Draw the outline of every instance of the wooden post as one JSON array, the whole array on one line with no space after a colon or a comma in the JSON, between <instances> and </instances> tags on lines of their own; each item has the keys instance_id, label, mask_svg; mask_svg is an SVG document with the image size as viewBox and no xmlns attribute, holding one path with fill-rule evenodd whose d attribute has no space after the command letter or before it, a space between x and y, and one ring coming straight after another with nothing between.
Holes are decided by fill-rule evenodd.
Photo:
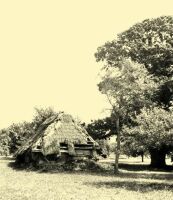
<instances>
[{"instance_id":1,"label":"wooden post","mask_svg":"<svg viewBox=\"0 0 173 200\"><path fill-rule=\"evenodd\" d=\"M143 151L141 155L142 161L143 163L144 161L144 155Z\"/></svg>"}]
</instances>

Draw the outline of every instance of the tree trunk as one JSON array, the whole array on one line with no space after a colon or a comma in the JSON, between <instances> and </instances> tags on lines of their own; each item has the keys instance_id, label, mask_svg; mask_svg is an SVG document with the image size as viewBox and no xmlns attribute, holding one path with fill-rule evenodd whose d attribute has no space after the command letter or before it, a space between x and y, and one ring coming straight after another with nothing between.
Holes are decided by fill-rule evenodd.
<instances>
[{"instance_id":1,"label":"tree trunk","mask_svg":"<svg viewBox=\"0 0 173 200\"><path fill-rule=\"evenodd\" d=\"M144 162L144 153L141 154L142 162Z\"/></svg>"},{"instance_id":2,"label":"tree trunk","mask_svg":"<svg viewBox=\"0 0 173 200\"><path fill-rule=\"evenodd\" d=\"M119 121L119 117L117 117L116 120L116 125L117 133L117 137L116 141L117 145L115 149L115 163L114 172L115 174L119 172L119 165L118 167L119 163L120 147L120 132Z\"/></svg>"},{"instance_id":3,"label":"tree trunk","mask_svg":"<svg viewBox=\"0 0 173 200\"><path fill-rule=\"evenodd\" d=\"M150 150L150 154L151 160L150 166L156 168L164 168L166 165L165 159L166 157L166 152L163 150L157 150L155 149L153 150L154 149Z\"/></svg>"}]
</instances>

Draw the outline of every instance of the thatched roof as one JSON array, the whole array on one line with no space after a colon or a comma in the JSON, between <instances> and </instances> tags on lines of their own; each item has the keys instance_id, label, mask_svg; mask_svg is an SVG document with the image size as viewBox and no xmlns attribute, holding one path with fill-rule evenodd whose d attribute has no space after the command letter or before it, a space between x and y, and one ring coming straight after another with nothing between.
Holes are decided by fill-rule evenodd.
<instances>
[{"instance_id":1,"label":"thatched roof","mask_svg":"<svg viewBox=\"0 0 173 200\"><path fill-rule=\"evenodd\" d=\"M58 146L58 144L63 143L70 144L68 143L77 144L87 144L88 141L93 143L93 145L98 145L87 132L85 129L75 122L71 115L66 114L62 113L62 114L55 116L49 118L43 122L32 137L28 139L24 145L15 153L15 156L23 154L27 149L32 148L34 149L37 145L41 146L42 151L45 155L49 153L50 151L54 151L59 150L54 146ZM56 149L51 149L54 148Z\"/></svg>"}]
</instances>

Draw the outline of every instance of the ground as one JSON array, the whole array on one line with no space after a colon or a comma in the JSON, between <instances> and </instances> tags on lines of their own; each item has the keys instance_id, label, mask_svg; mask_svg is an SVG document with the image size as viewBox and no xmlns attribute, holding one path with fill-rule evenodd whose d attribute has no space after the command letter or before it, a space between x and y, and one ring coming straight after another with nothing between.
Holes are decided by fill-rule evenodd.
<instances>
[{"instance_id":1,"label":"ground","mask_svg":"<svg viewBox=\"0 0 173 200\"><path fill-rule=\"evenodd\" d=\"M0 161L0 200L65 200L87 200L92 199L109 200L113 199L120 200L144 200L167 200L165 199L173 200L173 172L169 171L153 171L147 169L146 166L148 159L142 166L140 158L136 159L130 159L122 157L120 161L121 162L119 175L115 175L110 171L109 173L79 172L43 172L22 170L18 170L11 167L13 160L1 158ZM102 164L111 166L112 158L106 160L102 160Z\"/></svg>"}]
</instances>

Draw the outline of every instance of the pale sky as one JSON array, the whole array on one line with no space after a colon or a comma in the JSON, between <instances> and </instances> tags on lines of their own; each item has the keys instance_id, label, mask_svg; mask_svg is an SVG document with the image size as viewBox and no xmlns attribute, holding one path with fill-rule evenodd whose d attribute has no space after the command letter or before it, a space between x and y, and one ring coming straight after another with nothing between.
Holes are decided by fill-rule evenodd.
<instances>
[{"instance_id":1,"label":"pale sky","mask_svg":"<svg viewBox=\"0 0 173 200\"><path fill-rule=\"evenodd\" d=\"M106 100L99 92L97 88L98 75L101 64L96 63L94 54L99 46L112 39L119 33L127 29L134 24L147 18L156 17L163 15L172 15L173 11L173 5L172 0L133 0L129 1L107 0L46 0L10 0L6 1L0 1L0 68L1 72L0 83L0 93L1 97L0 106L0 128L6 127L14 122L31 121L34 111L34 107L46 107L50 106L57 110L64 111L87 122L91 119L96 119L104 115L104 109L108 107Z\"/></svg>"}]
</instances>

